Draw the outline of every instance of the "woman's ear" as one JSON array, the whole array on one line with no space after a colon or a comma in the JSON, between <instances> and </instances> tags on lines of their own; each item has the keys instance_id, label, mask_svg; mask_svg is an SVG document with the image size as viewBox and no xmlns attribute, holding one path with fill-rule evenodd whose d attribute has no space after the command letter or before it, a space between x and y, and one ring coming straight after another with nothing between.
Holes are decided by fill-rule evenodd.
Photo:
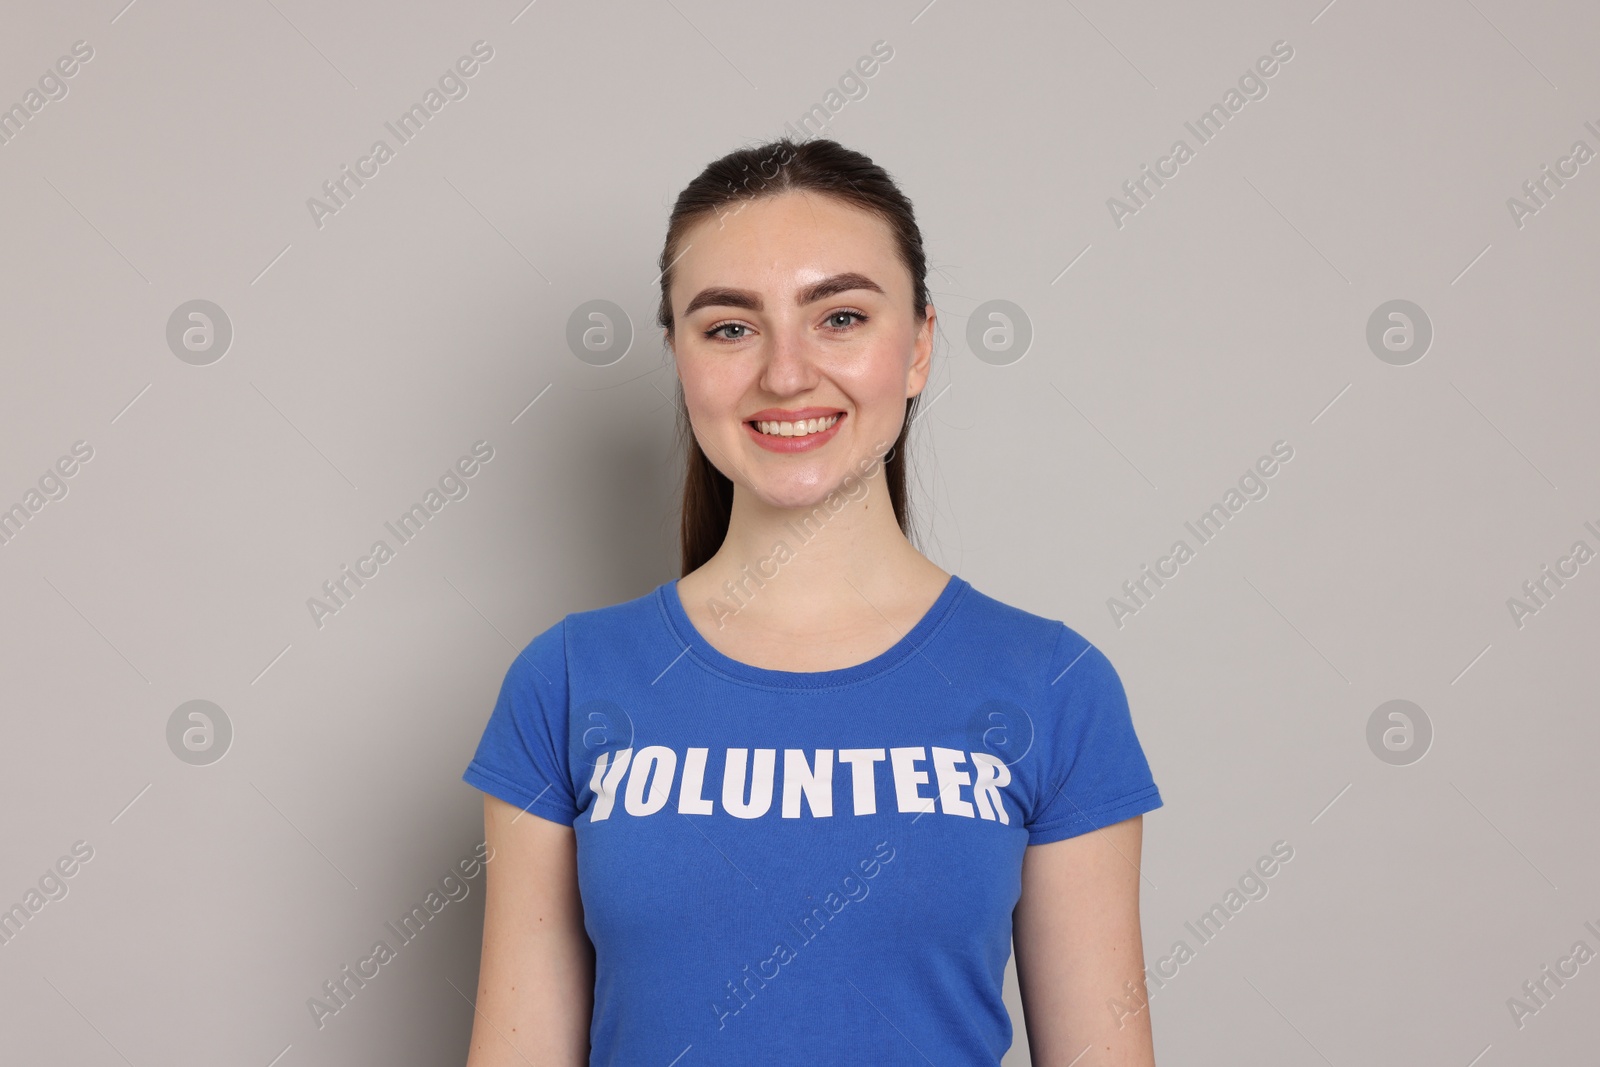
<instances>
[{"instance_id":1,"label":"woman's ear","mask_svg":"<svg viewBox=\"0 0 1600 1067\"><path fill-rule=\"evenodd\" d=\"M935 309L931 301L926 308L924 321L918 331L914 342L913 359L909 369L907 397L919 394L925 386L931 373L931 359L936 319Z\"/></svg>"}]
</instances>

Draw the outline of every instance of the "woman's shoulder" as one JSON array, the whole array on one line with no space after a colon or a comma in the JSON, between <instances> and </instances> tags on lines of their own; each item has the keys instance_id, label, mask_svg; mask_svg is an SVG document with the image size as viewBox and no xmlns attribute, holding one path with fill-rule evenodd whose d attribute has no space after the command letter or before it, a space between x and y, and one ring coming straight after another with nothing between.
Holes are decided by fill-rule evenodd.
<instances>
[{"instance_id":1,"label":"woman's shoulder","mask_svg":"<svg viewBox=\"0 0 1600 1067\"><path fill-rule=\"evenodd\" d=\"M665 583L659 583L628 599L607 603L594 607L575 610L567 614L561 621L572 628L583 630L633 625L641 616L650 617L658 614L660 593Z\"/></svg>"},{"instance_id":2,"label":"woman's shoulder","mask_svg":"<svg viewBox=\"0 0 1600 1067\"><path fill-rule=\"evenodd\" d=\"M1082 641L1082 636L1063 619L1051 614L1043 614L1043 607L1036 611L986 593L968 582L968 613L988 626L1015 634L1054 641L1060 639L1063 630Z\"/></svg>"},{"instance_id":3,"label":"woman's shoulder","mask_svg":"<svg viewBox=\"0 0 1600 1067\"><path fill-rule=\"evenodd\" d=\"M614 654L659 621L662 610L659 599L662 586L658 585L632 598L595 607L571 611L541 631L525 645L517 659L530 667L563 666L571 655L581 656L586 649L603 648Z\"/></svg>"},{"instance_id":4,"label":"woman's shoulder","mask_svg":"<svg viewBox=\"0 0 1600 1067\"><path fill-rule=\"evenodd\" d=\"M1062 664L1091 660L1109 662L1103 651L1087 637L1063 618L1028 609L984 593L969 583L967 613L973 625L996 640L1024 650L1031 655L1044 657L1059 670Z\"/></svg>"}]
</instances>

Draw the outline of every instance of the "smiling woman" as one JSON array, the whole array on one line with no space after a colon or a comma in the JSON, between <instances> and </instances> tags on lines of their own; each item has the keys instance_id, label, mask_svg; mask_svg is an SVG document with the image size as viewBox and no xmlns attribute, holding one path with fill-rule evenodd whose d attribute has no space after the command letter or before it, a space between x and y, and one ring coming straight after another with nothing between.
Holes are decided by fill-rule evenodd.
<instances>
[{"instance_id":1,"label":"smiling woman","mask_svg":"<svg viewBox=\"0 0 1600 1067\"><path fill-rule=\"evenodd\" d=\"M497 857L488 872L482 967L469 1067L591 1063L802 1064L1001 1063L1014 1034L1001 990L1014 944L1033 1062L1068 1063L1093 1044L1096 1065L1152 1067L1149 1018L1106 1011L1144 984L1137 897L1142 814L1162 805L1115 669L1099 650L1065 623L1004 604L936 565L912 545L907 438L932 366L936 313L927 293L925 252L910 202L880 165L830 140L746 148L711 163L676 199L662 252L659 324L673 361L684 458L680 576L621 604L570 614L534 638L510 666L465 779L485 792L486 837ZM795 954L793 916L812 912L839 869L881 846L895 857L872 887L889 902L816 934L817 948Z\"/></svg>"}]
</instances>

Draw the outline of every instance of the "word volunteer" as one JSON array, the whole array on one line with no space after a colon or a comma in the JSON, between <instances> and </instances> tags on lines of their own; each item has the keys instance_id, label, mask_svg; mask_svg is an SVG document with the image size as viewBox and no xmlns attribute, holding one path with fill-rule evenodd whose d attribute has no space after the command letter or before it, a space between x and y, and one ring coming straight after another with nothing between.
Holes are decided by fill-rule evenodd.
<instances>
[{"instance_id":1,"label":"word volunteer","mask_svg":"<svg viewBox=\"0 0 1600 1067\"><path fill-rule=\"evenodd\" d=\"M810 758L805 749L783 749L781 791L777 786L778 751L772 748L727 748L722 762L720 800L723 810L736 818L753 819L771 814L776 798L780 818L801 818L803 806L812 818L835 815L835 767L849 764L851 815L868 816L878 813L877 764L887 762L898 812L938 811L944 814L1011 824L999 789L1012 781L1009 767L997 755L933 746L909 746L888 748L816 749ZM715 809L714 799L704 796L709 747L688 747L682 755L668 746L654 745L599 754L590 784L595 796L589 819L597 823L620 813L642 818L663 811L677 786L676 813L687 815L711 815ZM920 788L930 784L930 774L938 795L925 795Z\"/></svg>"}]
</instances>

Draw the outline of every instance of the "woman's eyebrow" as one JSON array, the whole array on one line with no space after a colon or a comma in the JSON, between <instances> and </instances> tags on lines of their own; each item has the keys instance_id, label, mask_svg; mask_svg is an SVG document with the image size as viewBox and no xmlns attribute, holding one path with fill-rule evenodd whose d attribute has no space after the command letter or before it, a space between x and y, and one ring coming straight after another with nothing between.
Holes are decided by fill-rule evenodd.
<instances>
[{"instance_id":1,"label":"woman's eyebrow","mask_svg":"<svg viewBox=\"0 0 1600 1067\"><path fill-rule=\"evenodd\" d=\"M803 290L797 295L796 306L803 306L850 290L868 290L883 294L882 288L865 275L855 272L845 272L824 279Z\"/></svg>"},{"instance_id":2,"label":"woman's eyebrow","mask_svg":"<svg viewBox=\"0 0 1600 1067\"><path fill-rule=\"evenodd\" d=\"M882 294L884 290L868 277L857 272L845 272L821 280L801 290L796 296L796 306L803 306L847 291L866 290ZM764 309L761 297L752 292L728 287L708 287L697 294L690 300L684 312L685 317L706 306L721 306L742 308L758 312Z\"/></svg>"},{"instance_id":3,"label":"woman's eyebrow","mask_svg":"<svg viewBox=\"0 0 1600 1067\"><path fill-rule=\"evenodd\" d=\"M689 302L683 315L687 316L704 307L713 306L721 306L741 308L756 311L762 310L763 305L760 297L749 291L723 287L709 287L696 294Z\"/></svg>"}]
</instances>

